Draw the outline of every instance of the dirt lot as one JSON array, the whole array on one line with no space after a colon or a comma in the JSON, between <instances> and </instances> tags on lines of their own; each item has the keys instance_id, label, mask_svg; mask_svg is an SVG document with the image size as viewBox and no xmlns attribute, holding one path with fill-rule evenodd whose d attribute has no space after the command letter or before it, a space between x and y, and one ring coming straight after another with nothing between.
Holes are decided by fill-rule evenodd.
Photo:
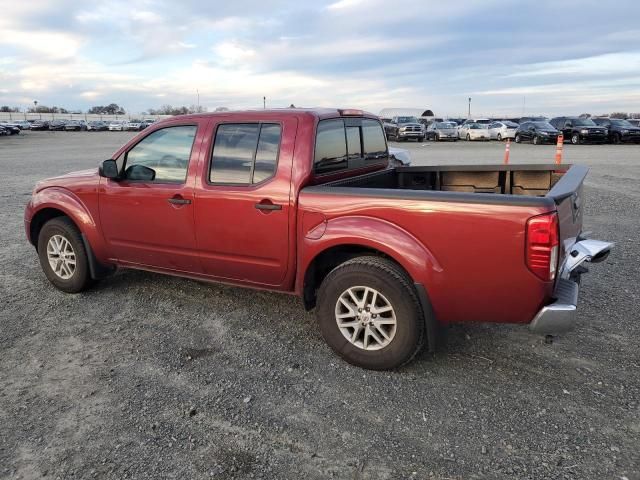
<instances>
[{"instance_id":1,"label":"dirt lot","mask_svg":"<svg viewBox=\"0 0 640 480\"><path fill-rule=\"evenodd\" d=\"M36 180L72 170L94 166L130 137L129 133L32 132L18 137L0 138L1 230L0 263L0 478L103 478L426 479L640 479L640 328L638 322L640 264L640 146L565 146L567 160L589 165L585 230L618 244L612 256L583 279L578 329L548 344L522 327L498 325L468 325L451 328L448 350L432 355L424 353L404 369L378 374L349 366L334 356L321 338L312 313L305 313L297 298L131 271L122 271L85 294L67 295L53 289L41 272L34 249L24 239L22 211ZM455 143L400 144L412 150L414 164L439 163L502 162L503 145ZM513 162L552 161L554 146L513 145Z\"/></svg>"}]
</instances>

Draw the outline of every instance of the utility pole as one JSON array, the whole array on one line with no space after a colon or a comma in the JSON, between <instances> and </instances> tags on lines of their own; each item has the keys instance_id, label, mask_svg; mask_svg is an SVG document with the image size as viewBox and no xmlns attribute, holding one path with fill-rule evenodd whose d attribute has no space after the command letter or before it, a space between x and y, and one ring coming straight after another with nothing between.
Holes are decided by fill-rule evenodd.
<instances>
[{"instance_id":1,"label":"utility pole","mask_svg":"<svg viewBox=\"0 0 640 480\"><path fill-rule=\"evenodd\" d=\"M266 96L263 96L263 109L266 109Z\"/></svg>"},{"instance_id":2,"label":"utility pole","mask_svg":"<svg viewBox=\"0 0 640 480\"><path fill-rule=\"evenodd\" d=\"M471 100L472 100L470 96L468 99L468 118L472 117L471 116Z\"/></svg>"},{"instance_id":3,"label":"utility pole","mask_svg":"<svg viewBox=\"0 0 640 480\"><path fill-rule=\"evenodd\" d=\"M199 91L197 88L197 113L200 113L200 102Z\"/></svg>"}]
</instances>

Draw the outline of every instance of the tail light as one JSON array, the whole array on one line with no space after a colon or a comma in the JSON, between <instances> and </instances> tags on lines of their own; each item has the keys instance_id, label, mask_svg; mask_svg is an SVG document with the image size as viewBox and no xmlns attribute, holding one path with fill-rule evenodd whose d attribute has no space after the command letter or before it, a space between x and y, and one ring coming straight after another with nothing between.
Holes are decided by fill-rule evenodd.
<instances>
[{"instance_id":1,"label":"tail light","mask_svg":"<svg viewBox=\"0 0 640 480\"><path fill-rule=\"evenodd\" d=\"M558 259L559 240L558 221L556 212L530 218L527 223L526 234L526 263L528 268L538 277L544 281L554 281L556 274Z\"/></svg>"}]
</instances>

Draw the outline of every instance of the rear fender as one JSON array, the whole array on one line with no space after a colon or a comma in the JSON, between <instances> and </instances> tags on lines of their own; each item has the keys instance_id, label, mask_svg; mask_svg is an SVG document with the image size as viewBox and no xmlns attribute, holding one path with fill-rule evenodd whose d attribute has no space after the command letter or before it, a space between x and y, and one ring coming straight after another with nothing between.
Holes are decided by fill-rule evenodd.
<instances>
[{"instance_id":1,"label":"rear fender","mask_svg":"<svg viewBox=\"0 0 640 480\"><path fill-rule=\"evenodd\" d=\"M439 281L443 270L435 257L429 249L407 231L387 221L371 217L361 216L347 216L326 221L323 235L316 235L319 229L317 225L310 228L308 232L301 232L302 245L299 251L298 267L296 279L296 290L297 294L302 294L305 274L310 265L317 256L327 249L338 246L360 246L382 252L402 266L416 283L421 283L429 292L429 286Z\"/></svg>"}]
</instances>

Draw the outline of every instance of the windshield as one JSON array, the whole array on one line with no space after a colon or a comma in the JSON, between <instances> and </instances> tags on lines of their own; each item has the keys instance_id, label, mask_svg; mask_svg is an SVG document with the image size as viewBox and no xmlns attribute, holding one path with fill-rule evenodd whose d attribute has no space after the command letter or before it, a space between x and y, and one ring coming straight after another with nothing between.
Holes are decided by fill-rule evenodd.
<instances>
[{"instance_id":1,"label":"windshield","mask_svg":"<svg viewBox=\"0 0 640 480\"><path fill-rule=\"evenodd\" d=\"M490 124L491 122L491 120L487 119L480 119L475 123L482 124Z\"/></svg>"},{"instance_id":2,"label":"windshield","mask_svg":"<svg viewBox=\"0 0 640 480\"><path fill-rule=\"evenodd\" d=\"M440 123L436 123L436 128L443 129L448 129L455 128L455 124L448 122L438 122Z\"/></svg>"},{"instance_id":3,"label":"windshield","mask_svg":"<svg viewBox=\"0 0 640 480\"><path fill-rule=\"evenodd\" d=\"M513 128L517 128L519 125L517 123L509 121L506 121L502 122L505 126Z\"/></svg>"},{"instance_id":4,"label":"windshield","mask_svg":"<svg viewBox=\"0 0 640 480\"><path fill-rule=\"evenodd\" d=\"M397 122L400 123L418 123L418 119L416 117L410 116L402 116L397 118Z\"/></svg>"},{"instance_id":5,"label":"windshield","mask_svg":"<svg viewBox=\"0 0 640 480\"><path fill-rule=\"evenodd\" d=\"M552 125L547 122L541 121L532 122L532 124L538 128L548 130L553 130L555 129Z\"/></svg>"},{"instance_id":6,"label":"windshield","mask_svg":"<svg viewBox=\"0 0 640 480\"><path fill-rule=\"evenodd\" d=\"M621 119L613 119L609 122L613 125L623 127L633 127L633 126L629 121Z\"/></svg>"},{"instance_id":7,"label":"windshield","mask_svg":"<svg viewBox=\"0 0 640 480\"><path fill-rule=\"evenodd\" d=\"M588 119L573 119L572 122L574 126L596 126L596 125L592 120Z\"/></svg>"},{"instance_id":8,"label":"windshield","mask_svg":"<svg viewBox=\"0 0 640 480\"><path fill-rule=\"evenodd\" d=\"M476 123L469 125L469 129L482 129L487 128L485 127L487 126L483 125L477 123Z\"/></svg>"}]
</instances>

